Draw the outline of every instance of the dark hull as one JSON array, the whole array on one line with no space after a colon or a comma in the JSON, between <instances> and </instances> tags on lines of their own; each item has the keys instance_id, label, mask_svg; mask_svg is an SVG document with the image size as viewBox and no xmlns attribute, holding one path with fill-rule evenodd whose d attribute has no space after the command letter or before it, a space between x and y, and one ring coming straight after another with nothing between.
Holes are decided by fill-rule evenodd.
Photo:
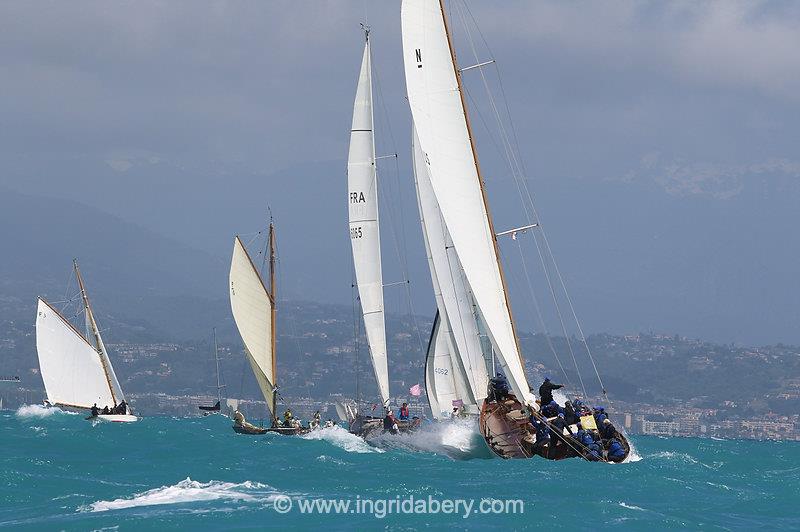
<instances>
[{"instance_id":1,"label":"dark hull","mask_svg":"<svg viewBox=\"0 0 800 532\"><path fill-rule=\"evenodd\" d=\"M480 432L490 449L498 456L505 459L517 459L530 458L534 455L532 438L528 429L530 425L527 418L517 413L521 412L522 404L511 394L504 402L498 402L486 400L482 406L479 423Z\"/></svg>"},{"instance_id":2,"label":"dark hull","mask_svg":"<svg viewBox=\"0 0 800 532\"><path fill-rule=\"evenodd\" d=\"M269 433L275 433L290 436L302 435L311 432L312 429L305 427L270 427L266 428L262 427L258 427L248 423L249 424L241 425L234 424L232 428L236 433L250 435L263 435Z\"/></svg>"},{"instance_id":3,"label":"dark hull","mask_svg":"<svg viewBox=\"0 0 800 532\"><path fill-rule=\"evenodd\" d=\"M521 459L536 456L551 460L559 460L580 457L590 459L585 447L568 436L556 439L546 446L536 446L534 432L528 419L522 412L524 407L513 395L509 395L503 402L485 400L482 406L479 424L480 431L490 449L498 456L505 459ZM599 461L623 462L630 455L630 444L622 433L618 433L616 438L622 445L625 450L624 456L616 460L606 459L605 454Z\"/></svg>"},{"instance_id":4,"label":"dark hull","mask_svg":"<svg viewBox=\"0 0 800 532\"><path fill-rule=\"evenodd\" d=\"M363 417L359 416L350 422L349 427L349 432L365 439L372 436L376 436L386 432L392 432L394 431L384 429L383 418L371 417ZM409 420L397 420L398 430L394 433L407 433L415 431L420 425L420 419L413 419Z\"/></svg>"}]
</instances>

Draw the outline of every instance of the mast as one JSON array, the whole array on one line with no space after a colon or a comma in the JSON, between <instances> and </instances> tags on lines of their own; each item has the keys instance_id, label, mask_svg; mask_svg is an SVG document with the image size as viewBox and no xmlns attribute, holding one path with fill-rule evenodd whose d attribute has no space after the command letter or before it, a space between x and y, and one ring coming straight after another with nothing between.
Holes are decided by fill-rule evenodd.
<instances>
[{"instance_id":1,"label":"mast","mask_svg":"<svg viewBox=\"0 0 800 532\"><path fill-rule=\"evenodd\" d=\"M117 398L111 380L109 369L106 362L106 358L102 353L102 342L98 328L90 306L89 301L76 259L73 259L73 265L76 276L78 282L86 316L90 324L95 343L95 348L98 353L106 380L115 406L118 404Z\"/></svg>"},{"instance_id":2,"label":"mast","mask_svg":"<svg viewBox=\"0 0 800 532\"><path fill-rule=\"evenodd\" d=\"M269 255L270 297L272 301L270 314L271 332L272 371L273 373L273 405L275 405L272 412L273 420L273 425L277 425L277 413L274 411L277 406L277 401L278 387L277 382L276 337L276 292L275 269L275 244L274 223L270 219L269 232Z\"/></svg>"},{"instance_id":3,"label":"mast","mask_svg":"<svg viewBox=\"0 0 800 532\"><path fill-rule=\"evenodd\" d=\"M215 356L216 372L217 385L218 403L221 404L221 390L219 366L218 349L216 330L216 327L213 328L214 352Z\"/></svg>"},{"instance_id":4,"label":"mast","mask_svg":"<svg viewBox=\"0 0 800 532\"><path fill-rule=\"evenodd\" d=\"M458 67L443 0L439 0L440 8L453 66L466 125L468 135L483 201L495 251L495 255L502 285L509 319L521 366L524 372L525 365L512 312L507 284L500 256L500 251L488 201L482 173L479 162L467 106L465 100L461 73Z\"/></svg>"}]
</instances>

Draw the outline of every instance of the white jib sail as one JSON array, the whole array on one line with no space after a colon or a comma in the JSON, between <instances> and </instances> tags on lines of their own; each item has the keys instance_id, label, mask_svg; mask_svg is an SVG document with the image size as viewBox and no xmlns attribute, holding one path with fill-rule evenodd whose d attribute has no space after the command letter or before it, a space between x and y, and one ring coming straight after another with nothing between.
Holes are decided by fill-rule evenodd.
<instances>
[{"instance_id":1,"label":"white jib sail","mask_svg":"<svg viewBox=\"0 0 800 532\"><path fill-rule=\"evenodd\" d=\"M100 358L101 354L57 311L43 300L39 299L38 303L36 325L36 343L41 375L45 386L48 402L55 405L89 409L96 403L101 409L105 406L113 407L115 403L107 377Z\"/></svg>"},{"instance_id":2,"label":"white jib sail","mask_svg":"<svg viewBox=\"0 0 800 532\"><path fill-rule=\"evenodd\" d=\"M383 289L378 212L378 198L373 125L370 44L366 40L354 106L348 161L348 188L349 226L356 279L370 353L380 395L384 405L388 404L389 394L389 384L384 312Z\"/></svg>"},{"instance_id":3,"label":"white jib sail","mask_svg":"<svg viewBox=\"0 0 800 532\"><path fill-rule=\"evenodd\" d=\"M453 369L457 376L466 382L467 393L461 397L469 413L478 413L481 401L486 397L488 380L487 371L472 303L468 288L465 283L461 265L442 218L430 181L428 171L415 129L412 138L413 166L421 221L433 286L442 327L449 335L452 343Z\"/></svg>"},{"instance_id":4,"label":"white jib sail","mask_svg":"<svg viewBox=\"0 0 800 532\"><path fill-rule=\"evenodd\" d=\"M96 336L98 352L105 366L108 381L113 392L113 396L118 404L125 401L124 395L115 373L100 333L99 328L94 317L93 312L90 308L92 327Z\"/></svg>"},{"instance_id":5,"label":"white jib sail","mask_svg":"<svg viewBox=\"0 0 800 532\"><path fill-rule=\"evenodd\" d=\"M478 413L474 409L475 405L470 405L465 399L465 385L457 370L453 366L453 361L457 359L453 355L453 346L447 331L444 330L441 316L437 311L426 356L425 371L425 384L426 392L433 417L438 420L450 418L455 401L461 400L465 407L473 407L471 413Z\"/></svg>"},{"instance_id":6,"label":"white jib sail","mask_svg":"<svg viewBox=\"0 0 800 532\"><path fill-rule=\"evenodd\" d=\"M491 227L468 131L466 119L440 2L436 0L403 0L401 12L403 51L408 99L434 192L443 218L463 268L464 274L502 367L516 395L524 402L533 404L512 324Z\"/></svg>"},{"instance_id":7,"label":"white jib sail","mask_svg":"<svg viewBox=\"0 0 800 532\"><path fill-rule=\"evenodd\" d=\"M235 237L229 279L229 291L232 313L257 382L272 414L276 416L274 399L275 381L275 362L272 347L272 329L271 320L272 300L255 266L240 239Z\"/></svg>"}]
</instances>

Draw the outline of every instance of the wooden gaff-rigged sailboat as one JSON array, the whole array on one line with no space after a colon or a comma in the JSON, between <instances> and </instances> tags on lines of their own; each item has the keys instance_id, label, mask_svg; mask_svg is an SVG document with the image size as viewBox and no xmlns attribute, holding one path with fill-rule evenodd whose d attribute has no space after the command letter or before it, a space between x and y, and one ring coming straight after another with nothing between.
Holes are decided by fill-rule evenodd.
<instances>
[{"instance_id":1,"label":"wooden gaff-rigged sailboat","mask_svg":"<svg viewBox=\"0 0 800 532\"><path fill-rule=\"evenodd\" d=\"M369 29L365 27L365 44L354 104L348 159L348 193L349 229L356 280L370 355L384 412L388 413L390 399L385 324L378 207L378 188L374 135L371 54L370 50ZM361 435L377 430L383 430L385 417L366 416L356 411L354 417L349 420L351 432ZM392 420L401 432L418 425L418 420Z\"/></svg>"},{"instance_id":2,"label":"wooden gaff-rigged sailboat","mask_svg":"<svg viewBox=\"0 0 800 532\"><path fill-rule=\"evenodd\" d=\"M403 0L401 11L403 52L408 98L412 114L419 154L415 166L419 190L422 176L428 178L448 240L448 247L453 249L459 261L460 269L479 318L491 343L492 350L510 386L509 390L501 390L499 386L490 387L481 406L480 430L491 450L503 458L528 458L538 453L555 459L578 455L576 448L563 434L556 438L563 453L543 453L536 447L530 417L542 419L526 378L498 248L497 239L489 209L462 87L461 72L457 65L442 0ZM434 286L442 271L431 260ZM440 331L445 320L438 297ZM431 239L430 226L423 221L427 239ZM429 255L435 255L434 245L429 242ZM431 344L435 355L437 342L433 338ZM426 196L420 193L421 203ZM423 219L427 216L422 206ZM445 313L451 314L445 304Z\"/></svg>"},{"instance_id":3,"label":"wooden gaff-rigged sailboat","mask_svg":"<svg viewBox=\"0 0 800 532\"><path fill-rule=\"evenodd\" d=\"M112 413L93 415L87 418L113 422L134 422L139 419L131 413L110 361L88 298L77 261L73 261L73 268L79 285L87 331L86 335L81 333L57 310L43 298L39 297L36 324L36 340L40 369L47 395L46 404L70 410L92 411L94 406L101 411L107 406Z\"/></svg>"},{"instance_id":4,"label":"wooden gaff-rigged sailboat","mask_svg":"<svg viewBox=\"0 0 800 532\"><path fill-rule=\"evenodd\" d=\"M279 423L276 410L277 406L276 311L275 254L275 242L274 225L270 222L269 231L269 266L270 290L268 291L258 271L239 237L235 237L229 277L229 293L233 317L243 342L246 354L261 391L265 399L271 418L271 426L267 428L258 427L247 422L238 410L234 414L234 431L245 434L262 434L269 432L291 435L301 434L311 429L298 426L284 426Z\"/></svg>"}]
</instances>

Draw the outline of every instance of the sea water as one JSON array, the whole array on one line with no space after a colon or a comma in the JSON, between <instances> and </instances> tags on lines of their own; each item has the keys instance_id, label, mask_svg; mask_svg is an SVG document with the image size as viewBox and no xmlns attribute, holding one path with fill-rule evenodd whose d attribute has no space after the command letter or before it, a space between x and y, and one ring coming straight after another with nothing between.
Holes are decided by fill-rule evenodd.
<instances>
[{"instance_id":1,"label":"sea water","mask_svg":"<svg viewBox=\"0 0 800 532\"><path fill-rule=\"evenodd\" d=\"M302 437L238 435L231 430L230 419L217 415L189 418L151 417L132 424L91 423L81 416L33 406L0 414L0 526L13 529L74 530L254 529L401 530L456 528L506 530L529 528L594 530L609 526L632 530L704 526L710 529L800 529L800 443L632 437L638 453L633 461L617 465L584 462L577 459L555 462L538 459L509 461L492 458L470 424L429 424L414 435L384 436L369 444L340 428L326 429ZM301 505L320 501L344 501L345 506L301 510Z\"/></svg>"}]
</instances>

